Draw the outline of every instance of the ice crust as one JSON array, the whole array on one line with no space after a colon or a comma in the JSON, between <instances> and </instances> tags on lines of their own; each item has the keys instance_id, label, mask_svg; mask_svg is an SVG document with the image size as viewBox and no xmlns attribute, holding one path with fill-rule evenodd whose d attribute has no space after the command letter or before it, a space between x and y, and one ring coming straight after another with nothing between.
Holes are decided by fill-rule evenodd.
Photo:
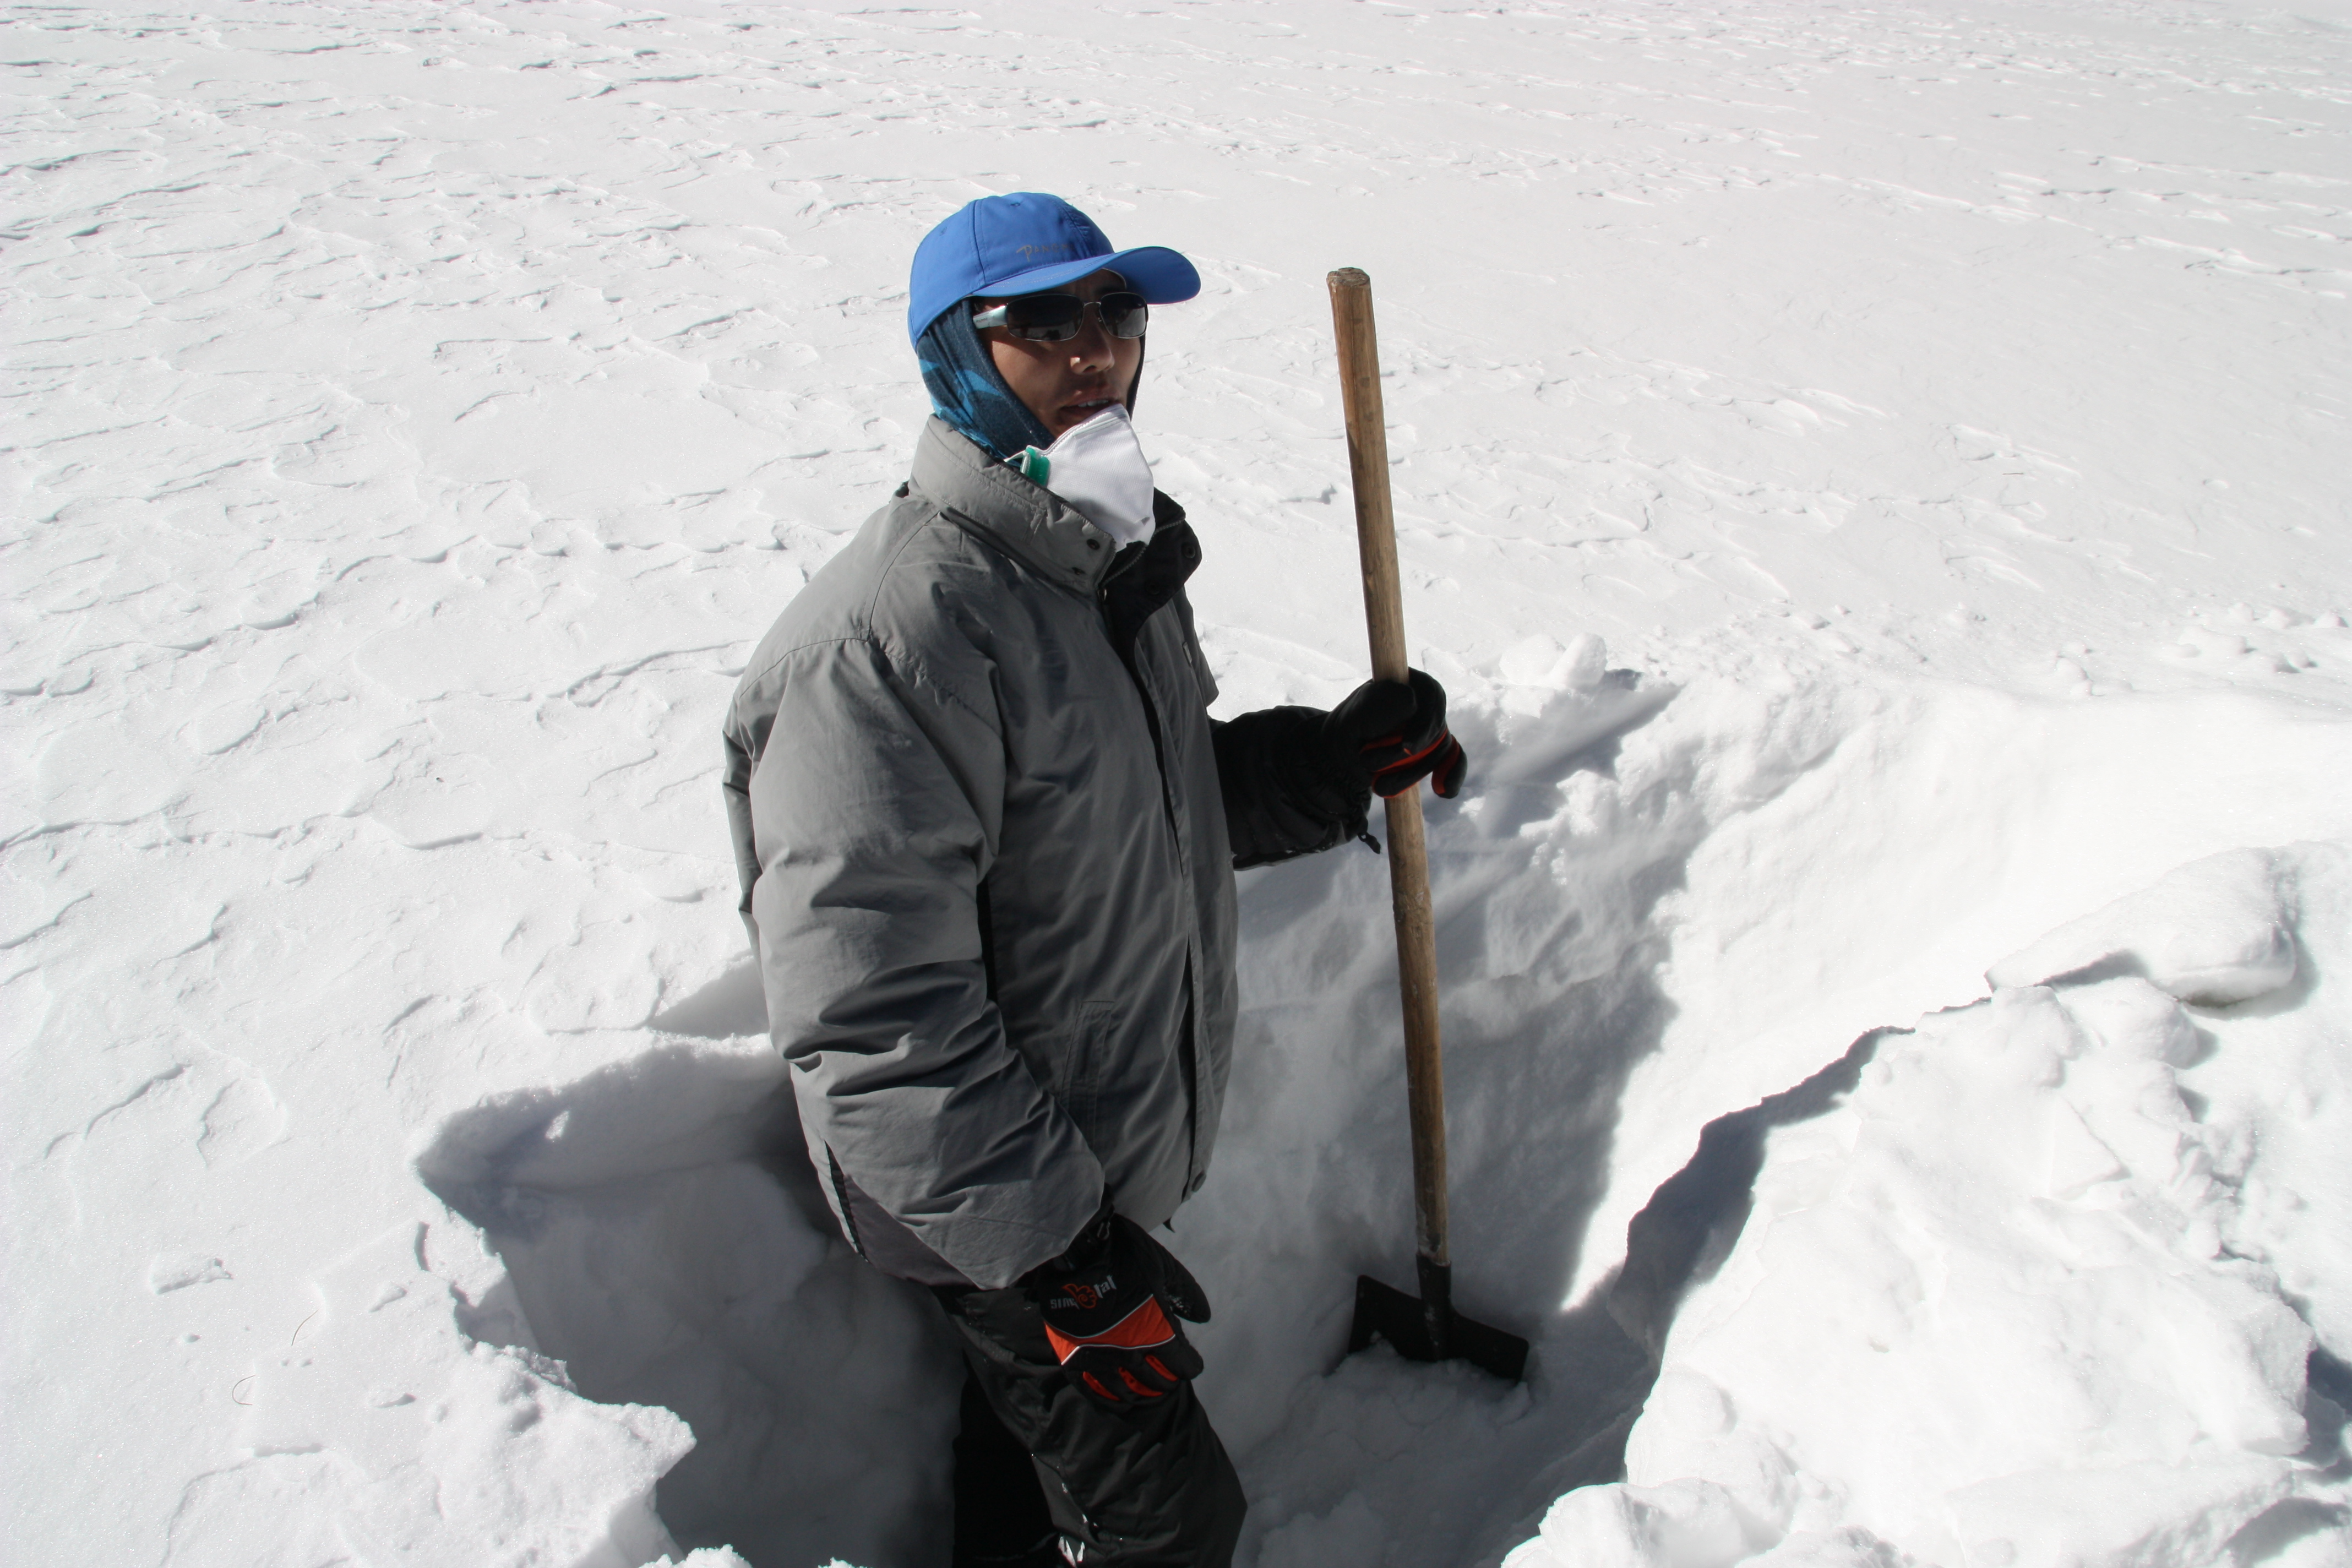
<instances>
[{"instance_id":1,"label":"ice crust","mask_svg":"<svg viewBox=\"0 0 2352 1568\"><path fill-rule=\"evenodd\" d=\"M1127 243L1175 243L1202 265L1202 298L1157 312L1138 429L1208 546L1192 594L1226 710L1343 696L1364 661L1323 273L1362 264L1376 284L1409 624L1474 760L1463 799L1432 805L1462 1304L1537 1343L1526 1385L1340 1352L1355 1273L1412 1279L1385 862L1359 848L1244 878L1244 1035L1215 1171L1171 1237L1214 1296L1202 1386L1252 1494L1243 1566L2347 1568L2351 1374L2352 571L2343 485L2348 32L2343 9L2110 0L1911 10L1756 4L912 8L258 0L213 11L66 2L7 13L5 610L0 621L0 1105L6 1109L5 1559L189 1568L923 1568L940 1560L955 1366L927 1300L873 1276L834 1237L797 1145L741 940L715 784L718 713L752 640L902 474L924 405L902 337L904 259L927 226L984 190L1063 190Z\"/></svg>"}]
</instances>

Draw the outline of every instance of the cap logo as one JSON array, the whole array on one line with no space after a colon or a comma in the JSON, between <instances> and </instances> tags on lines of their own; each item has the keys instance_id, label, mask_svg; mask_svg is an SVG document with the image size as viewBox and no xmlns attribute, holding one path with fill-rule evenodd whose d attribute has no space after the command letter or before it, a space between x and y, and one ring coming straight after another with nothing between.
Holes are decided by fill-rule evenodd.
<instances>
[{"instance_id":1,"label":"cap logo","mask_svg":"<svg viewBox=\"0 0 2352 1568\"><path fill-rule=\"evenodd\" d=\"M1061 243L1024 245L1016 247L1017 253L1025 258L1070 252L1074 247L1068 241Z\"/></svg>"}]
</instances>

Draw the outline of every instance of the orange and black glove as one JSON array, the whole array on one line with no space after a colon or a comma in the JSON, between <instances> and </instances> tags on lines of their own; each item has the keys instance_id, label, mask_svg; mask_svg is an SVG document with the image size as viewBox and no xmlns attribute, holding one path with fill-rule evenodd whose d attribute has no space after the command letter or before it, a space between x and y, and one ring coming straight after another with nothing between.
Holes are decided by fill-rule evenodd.
<instances>
[{"instance_id":1,"label":"orange and black glove","mask_svg":"<svg viewBox=\"0 0 2352 1568\"><path fill-rule=\"evenodd\" d=\"M1362 786L1385 798L1399 795L1427 776L1438 796L1451 798L1458 793L1467 766L1464 751L1446 726L1446 696L1441 685L1425 672L1414 668L1404 682L1376 679L1363 683L1326 717L1323 731L1338 768L1353 773Z\"/></svg>"},{"instance_id":2,"label":"orange and black glove","mask_svg":"<svg viewBox=\"0 0 2352 1568\"><path fill-rule=\"evenodd\" d=\"M1368 822L1371 797L1399 795L1427 776L1438 795L1450 798L1460 792L1467 768L1464 750L1447 728L1445 692L1427 673L1413 669L1406 681L1367 681L1329 712L1296 705L1256 710L1211 727L1235 868L1269 864L1360 838L1370 843Z\"/></svg>"},{"instance_id":3,"label":"orange and black glove","mask_svg":"<svg viewBox=\"0 0 2352 1568\"><path fill-rule=\"evenodd\" d=\"M1145 1408L1166 1398L1202 1370L1203 1363L1175 1320L1206 1322L1210 1315L1205 1297L1184 1266L1135 1223L1110 1211L1108 1203L1067 1251L1024 1276L1020 1285L1041 1308L1047 1341L1070 1383L1099 1405L1124 1413Z\"/></svg>"}]
</instances>

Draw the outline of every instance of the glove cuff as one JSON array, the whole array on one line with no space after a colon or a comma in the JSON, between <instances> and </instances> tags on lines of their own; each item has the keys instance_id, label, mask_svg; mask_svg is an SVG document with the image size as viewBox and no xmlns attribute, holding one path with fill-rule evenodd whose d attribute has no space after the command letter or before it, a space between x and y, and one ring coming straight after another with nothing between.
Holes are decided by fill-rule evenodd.
<instances>
[{"instance_id":1,"label":"glove cuff","mask_svg":"<svg viewBox=\"0 0 2352 1568\"><path fill-rule=\"evenodd\" d=\"M1116 1208L1107 1191L1097 1211L1063 1252L1031 1269L1017 1283L1026 1286L1051 1275L1088 1269L1100 1263L1110 1248Z\"/></svg>"}]
</instances>

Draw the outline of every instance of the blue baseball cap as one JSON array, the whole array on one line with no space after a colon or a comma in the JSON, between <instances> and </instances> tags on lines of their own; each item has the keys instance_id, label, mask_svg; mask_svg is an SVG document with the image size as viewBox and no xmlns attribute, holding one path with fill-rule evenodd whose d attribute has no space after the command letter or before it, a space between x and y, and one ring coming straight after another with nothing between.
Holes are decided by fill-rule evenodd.
<instances>
[{"instance_id":1,"label":"blue baseball cap","mask_svg":"<svg viewBox=\"0 0 2352 1568\"><path fill-rule=\"evenodd\" d=\"M1201 281L1194 266L1177 251L1159 246L1116 251L1103 231L1085 215L1058 196L1039 193L1016 193L975 199L934 227L919 245L910 268L909 338L916 341L949 307L975 295L1006 297L1053 289L1106 268L1117 270L1149 304L1166 304L1190 300L1200 292Z\"/></svg>"}]
</instances>

